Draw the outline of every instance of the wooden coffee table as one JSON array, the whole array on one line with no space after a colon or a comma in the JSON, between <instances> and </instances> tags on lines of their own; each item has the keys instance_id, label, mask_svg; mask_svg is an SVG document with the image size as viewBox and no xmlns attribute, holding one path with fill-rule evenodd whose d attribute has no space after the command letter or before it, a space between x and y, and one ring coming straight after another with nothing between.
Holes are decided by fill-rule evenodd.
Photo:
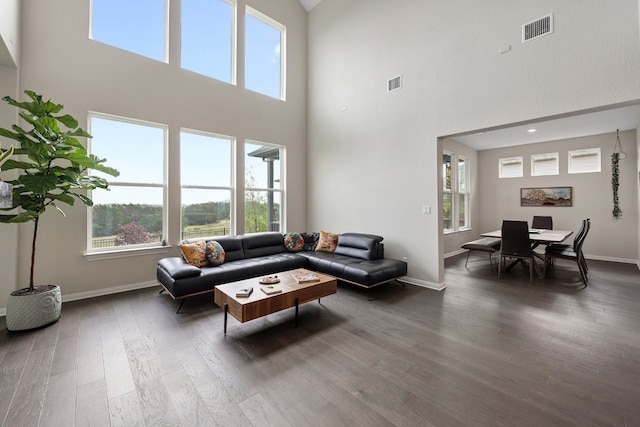
<instances>
[{"instance_id":1,"label":"wooden coffee table","mask_svg":"<svg viewBox=\"0 0 640 427\"><path fill-rule=\"evenodd\" d=\"M303 269L297 269L269 275L279 277L280 282L272 285L282 288L282 293L267 295L260 288L267 286L259 283L263 276L229 283L216 286L214 292L214 300L217 305L224 308L224 333L226 336L227 326L227 314L229 313L241 323L261 317L289 308L295 307L295 324L297 328L298 309L299 305L317 299L320 303L320 298L336 293L337 289L337 278L328 275ZM299 283L293 278L292 273L309 273L318 277L318 281ZM236 292L252 286L254 292L248 297L236 297Z\"/></svg>"}]
</instances>

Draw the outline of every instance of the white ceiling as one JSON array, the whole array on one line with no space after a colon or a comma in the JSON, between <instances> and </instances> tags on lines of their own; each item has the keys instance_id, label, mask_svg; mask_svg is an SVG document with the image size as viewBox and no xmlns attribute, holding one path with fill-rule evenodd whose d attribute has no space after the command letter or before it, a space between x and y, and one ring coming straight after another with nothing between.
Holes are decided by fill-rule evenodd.
<instances>
[{"instance_id":1,"label":"white ceiling","mask_svg":"<svg viewBox=\"0 0 640 427\"><path fill-rule=\"evenodd\" d=\"M300 0L300 2L307 12L311 11L315 6L321 2L321 0Z\"/></svg>"},{"instance_id":2,"label":"white ceiling","mask_svg":"<svg viewBox=\"0 0 640 427\"><path fill-rule=\"evenodd\" d=\"M634 129L640 124L640 104L620 107L557 118L523 123L498 129L472 132L467 134L450 136L449 138L480 151L490 149L573 138L592 135L596 135L614 132L618 129L622 131ZM536 132L528 132L529 129L536 129Z\"/></svg>"}]
</instances>

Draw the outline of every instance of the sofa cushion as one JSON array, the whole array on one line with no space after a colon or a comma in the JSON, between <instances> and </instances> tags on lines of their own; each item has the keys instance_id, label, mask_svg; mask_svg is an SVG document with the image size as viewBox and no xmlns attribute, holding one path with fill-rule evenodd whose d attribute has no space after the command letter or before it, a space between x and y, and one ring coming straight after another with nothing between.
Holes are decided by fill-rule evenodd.
<instances>
[{"instance_id":1,"label":"sofa cushion","mask_svg":"<svg viewBox=\"0 0 640 427\"><path fill-rule=\"evenodd\" d=\"M247 234L242 236L243 245L246 258L253 258L282 253L286 251L284 244L284 237L281 233L275 232L262 232L264 233Z\"/></svg>"},{"instance_id":2,"label":"sofa cushion","mask_svg":"<svg viewBox=\"0 0 640 427\"><path fill-rule=\"evenodd\" d=\"M245 258L245 255L241 237L239 236L221 236L211 240L217 241L223 248L225 252L225 263Z\"/></svg>"},{"instance_id":3,"label":"sofa cushion","mask_svg":"<svg viewBox=\"0 0 640 427\"><path fill-rule=\"evenodd\" d=\"M203 239L195 242L189 243L184 243L179 246L181 250L183 256L186 262L196 267L203 267L208 265L208 262L206 258L206 243Z\"/></svg>"},{"instance_id":4,"label":"sofa cushion","mask_svg":"<svg viewBox=\"0 0 640 427\"><path fill-rule=\"evenodd\" d=\"M352 233L345 233L340 235L336 249L334 253L339 255L343 255L366 260L379 259L379 245L383 238L380 236L366 234Z\"/></svg>"},{"instance_id":5,"label":"sofa cushion","mask_svg":"<svg viewBox=\"0 0 640 427\"><path fill-rule=\"evenodd\" d=\"M335 250L338 242L339 234L332 233L321 231L319 237L317 245L315 251L322 252L333 253Z\"/></svg>"},{"instance_id":6,"label":"sofa cushion","mask_svg":"<svg viewBox=\"0 0 640 427\"><path fill-rule=\"evenodd\" d=\"M296 232L291 232L284 235L284 244L286 249L290 252L298 252L304 249L304 240L301 234Z\"/></svg>"},{"instance_id":7,"label":"sofa cushion","mask_svg":"<svg viewBox=\"0 0 640 427\"><path fill-rule=\"evenodd\" d=\"M215 240L211 240L206 242L206 258L211 266L218 266L224 263L225 259L225 251L221 244Z\"/></svg>"}]
</instances>

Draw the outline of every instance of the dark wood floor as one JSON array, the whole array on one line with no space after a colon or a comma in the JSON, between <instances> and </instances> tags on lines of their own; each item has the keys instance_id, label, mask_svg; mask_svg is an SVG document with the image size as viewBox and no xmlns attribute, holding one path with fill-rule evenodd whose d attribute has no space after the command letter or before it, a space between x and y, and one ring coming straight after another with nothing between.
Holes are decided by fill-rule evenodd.
<instances>
[{"instance_id":1,"label":"dark wood floor","mask_svg":"<svg viewBox=\"0 0 640 427\"><path fill-rule=\"evenodd\" d=\"M300 327L293 329L292 309L243 324L230 319L228 337L222 335L223 313L208 297L186 301L183 314L175 315L176 304L167 296L150 289L64 304L61 321L41 330L23 333L8 333L0 319L0 422L4 426L153 426L158 425L213 426L640 426L640 274L636 266L590 261L590 287L583 289L574 265L560 262L547 280L528 284L528 271L519 267L498 281L485 261L464 268L464 255L446 260L447 290L440 292L392 283L373 290L371 302L362 290L341 284L336 295L300 307Z\"/></svg>"}]
</instances>

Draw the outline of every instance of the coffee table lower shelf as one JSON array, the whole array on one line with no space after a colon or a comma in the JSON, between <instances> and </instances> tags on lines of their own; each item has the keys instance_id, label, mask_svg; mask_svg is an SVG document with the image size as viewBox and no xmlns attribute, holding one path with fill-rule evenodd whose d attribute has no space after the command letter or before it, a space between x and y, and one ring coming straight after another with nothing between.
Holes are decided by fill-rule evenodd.
<instances>
[{"instance_id":1,"label":"coffee table lower shelf","mask_svg":"<svg viewBox=\"0 0 640 427\"><path fill-rule=\"evenodd\" d=\"M321 298L336 293L337 289L337 279L331 276L302 269L297 269L276 274L281 281L275 285L282 289L282 293L268 295L261 291L260 277L239 281L217 286L214 291L214 300L216 304L224 309L224 335L227 331L227 319L229 314L242 323L290 308L295 308L295 324L297 328L299 305ZM298 284L293 277L292 273L311 273L318 277L318 281ZM237 291L253 286L253 293L248 297L235 297Z\"/></svg>"}]
</instances>

